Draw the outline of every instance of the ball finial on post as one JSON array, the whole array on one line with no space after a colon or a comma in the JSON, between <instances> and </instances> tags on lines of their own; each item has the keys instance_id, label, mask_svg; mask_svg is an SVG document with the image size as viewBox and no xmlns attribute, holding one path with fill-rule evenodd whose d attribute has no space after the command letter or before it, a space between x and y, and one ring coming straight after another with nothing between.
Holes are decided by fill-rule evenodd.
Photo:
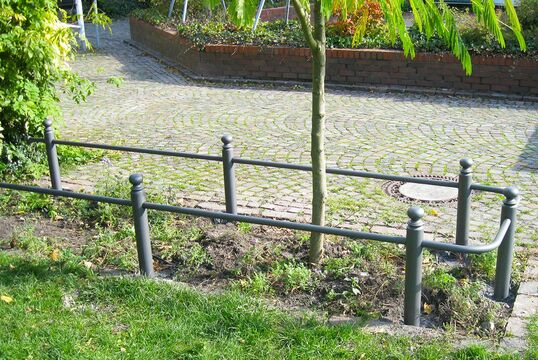
<instances>
[{"instance_id":1,"label":"ball finial on post","mask_svg":"<svg viewBox=\"0 0 538 360\"><path fill-rule=\"evenodd\" d=\"M138 186L142 185L143 181L143 175L138 173L137 173L130 175L129 180L129 182L134 186Z\"/></svg>"},{"instance_id":2,"label":"ball finial on post","mask_svg":"<svg viewBox=\"0 0 538 360\"><path fill-rule=\"evenodd\" d=\"M472 159L468 158L462 158L459 163L463 170L467 170L471 168L471 167L474 163Z\"/></svg>"},{"instance_id":3,"label":"ball finial on post","mask_svg":"<svg viewBox=\"0 0 538 360\"><path fill-rule=\"evenodd\" d=\"M232 136L228 134L224 134L221 138L222 143L226 146L227 145L231 144L233 140L233 138Z\"/></svg>"},{"instance_id":4,"label":"ball finial on post","mask_svg":"<svg viewBox=\"0 0 538 360\"><path fill-rule=\"evenodd\" d=\"M407 212L408 217L410 218L412 222L417 222L421 220L425 213L423 209L419 207L413 206L414 207L410 207Z\"/></svg>"},{"instance_id":5,"label":"ball finial on post","mask_svg":"<svg viewBox=\"0 0 538 360\"><path fill-rule=\"evenodd\" d=\"M46 130L47 128L51 128L53 123L51 119L48 118L43 121L44 128L45 126Z\"/></svg>"}]
</instances>

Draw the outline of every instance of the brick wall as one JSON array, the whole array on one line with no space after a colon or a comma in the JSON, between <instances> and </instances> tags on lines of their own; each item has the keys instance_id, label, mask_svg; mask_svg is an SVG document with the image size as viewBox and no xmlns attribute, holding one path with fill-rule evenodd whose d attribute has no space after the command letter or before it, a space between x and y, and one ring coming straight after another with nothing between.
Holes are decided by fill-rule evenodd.
<instances>
[{"instance_id":1,"label":"brick wall","mask_svg":"<svg viewBox=\"0 0 538 360\"><path fill-rule=\"evenodd\" d=\"M406 59L401 51L386 50L338 49L328 49L327 54L327 68L326 81L329 83L362 86L393 86L408 88L463 90L467 92L486 93L501 93L533 97L538 97L538 61L527 59L514 59L501 56L495 57L473 57L473 76L466 77L458 60L449 54L418 53L414 60ZM311 57L309 49L301 48L218 45L207 45L204 51L200 51L188 41L177 36L175 32L163 30L131 17L131 36L132 40L160 54L167 59L177 63L197 75L206 77L298 81L308 81L311 77Z\"/></svg>"}]
</instances>

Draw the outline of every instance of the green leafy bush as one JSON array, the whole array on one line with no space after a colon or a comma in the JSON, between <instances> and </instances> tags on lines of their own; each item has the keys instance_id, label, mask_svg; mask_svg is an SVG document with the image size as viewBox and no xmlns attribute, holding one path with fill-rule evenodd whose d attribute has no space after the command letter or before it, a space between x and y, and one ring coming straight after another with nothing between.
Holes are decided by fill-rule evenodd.
<instances>
[{"instance_id":1,"label":"green leafy bush","mask_svg":"<svg viewBox=\"0 0 538 360\"><path fill-rule=\"evenodd\" d=\"M280 20L272 22L261 22L255 33L248 29L240 29L233 25L225 23L212 21L206 23L196 22L178 26L178 34L185 37L202 49L208 44L241 44L265 46L287 46L302 47L306 46L298 21L291 21L287 26L284 21Z\"/></svg>"},{"instance_id":2,"label":"green leafy bush","mask_svg":"<svg viewBox=\"0 0 538 360\"><path fill-rule=\"evenodd\" d=\"M148 2L145 0L98 0L98 7L109 16L114 18L123 17L128 15L134 10L140 8L145 8L148 6Z\"/></svg>"},{"instance_id":3,"label":"green leafy bush","mask_svg":"<svg viewBox=\"0 0 538 360\"><path fill-rule=\"evenodd\" d=\"M73 47L76 43L74 34L72 30L59 24L58 14L62 15L55 0L0 0L0 73L2 84L0 91L0 134L4 141L1 151L1 159L4 164L27 164L34 155L28 148L24 141L27 136L41 135L42 129L42 121L47 117L60 118L60 111L57 85L65 92L71 95L76 102L83 101L93 90L93 83L80 77L69 68L67 61L72 55ZM9 166L3 166L2 170L14 168Z\"/></svg>"},{"instance_id":4,"label":"green leafy bush","mask_svg":"<svg viewBox=\"0 0 538 360\"><path fill-rule=\"evenodd\" d=\"M136 9L130 14L134 17L145 21L154 25L160 25L164 23L168 20L166 16L162 11L157 8L151 8L147 9Z\"/></svg>"},{"instance_id":5,"label":"green leafy bush","mask_svg":"<svg viewBox=\"0 0 538 360\"><path fill-rule=\"evenodd\" d=\"M521 0L520 6L517 9L517 13L521 24L524 29L530 29L534 27L538 27L538 0Z\"/></svg>"},{"instance_id":6,"label":"green leafy bush","mask_svg":"<svg viewBox=\"0 0 538 360\"><path fill-rule=\"evenodd\" d=\"M281 20L270 22L261 22L254 33L248 28L241 29L234 25L228 24L226 20L214 15L210 21L205 20L207 12L202 15L203 20L196 21L190 14L186 24L179 24L178 18L168 20L164 12L154 8L137 10L133 15L148 22L158 25L165 24L169 25L176 24L179 35L189 40L202 49L209 44L220 44L274 46L307 47L298 22L291 20L288 26ZM527 45L527 55L522 55L516 38L510 31L506 30L502 33L506 41L506 47L502 48L498 43L486 30L484 26L477 23L473 14L468 11L454 11L457 26L461 33L462 39L472 54L504 54L512 56L536 56L538 52L538 27L526 27L523 32ZM353 33L361 18L361 13L351 14L348 20L327 24L327 48L360 48L403 49L401 41L391 42L388 29L382 18L382 14L374 8L369 8L367 21L364 36L353 39ZM414 45L417 51L441 53L450 51L441 37L433 33L429 40L416 26L412 26L409 31ZM503 19L507 16L499 10L497 16Z\"/></svg>"}]
</instances>

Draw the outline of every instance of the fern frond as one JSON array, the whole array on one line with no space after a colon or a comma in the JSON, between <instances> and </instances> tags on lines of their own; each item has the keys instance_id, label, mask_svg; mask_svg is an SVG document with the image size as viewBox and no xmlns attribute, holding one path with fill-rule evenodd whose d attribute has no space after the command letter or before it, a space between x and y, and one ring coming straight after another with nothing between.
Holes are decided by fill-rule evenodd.
<instances>
[{"instance_id":1,"label":"fern frond","mask_svg":"<svg viewBox=\"0 0 538 360\"><path fill-rule=\"evenodd\" d=\"M352 47L355 47L360 41L363 37L366 31L368 21L369 11L368 6L364 6L364 10L361 14L361 16L359 20L359 26L355 28L355 31L353 35L352 42Z\"/></svg>"},{"instance_id":2,"label":"fern frond","mask_svg":"<svg viewBox=\"0 0 538 360\"><path fill-rule=\"evenodd\" d=\"M451 49L455 57L459 59L466 74L469 75L472 73L472 62L471 57L457 28L453 14L449 7L441 0L440 4L443 26L441 30L441 33L445 41Z\"/></svg>"},{"instance_id":3,"label":"fern frond","mask_svg":"<svg viewBox=\"0 0 538 360\"><path fill-rule=\"evenodd\" d=\"M499 21L495 12L495 6L493 0L471 0L473 12L477 18L477 21L486 27L486 28L495 38L502 48L506 47L504 38L500 26Z\"/></svg>"},{"instance_id":4,"label":"fern frond","mask_svg":"<svg viewBox=\"0 0 538 360\"><path fill-rule=\"evenodd\" d=\"M241 28L249 27L253 24L258 4L256 0L232 0L228 8L228 12L233 23Z\"/></svg>"},{"instance_id":5,"label":"fern frond","mask_svg":"<svg viewBox=\"0 0 538 360\"><path fill-rule=\"evenodd\" d=\"M328 20L332 14L333 13L334 3L333 5L333 0L318 0L316 1L321 1L321 11L325 19Z\"/></svg>"},{"instance_id":6,"label":"fern frond","mask_svg":"<svg viewBox=\"0 0 538 360\"><path fill-rule=\"evenodd\" d=\"M526 52L526 44L524 39L522 35L522 30L515 9L511 0L505 0L505 9L507 14L510 21L511 29L516 37L521 50Z\"/></svg>"},{"instance_id":7,"label":"fern frond","mask_svg":"<svg viewBox=\"0 0 538 360\"><path fill-rule=\"evenodd\" d=\"M409 36L401 8L400 0L380 0L380 5L385 17L385 20L388 26L389 37L393 45L399 37L402 42L405 55L414 58L415 54L414 44Z\"/></svg>"}]
</instances>

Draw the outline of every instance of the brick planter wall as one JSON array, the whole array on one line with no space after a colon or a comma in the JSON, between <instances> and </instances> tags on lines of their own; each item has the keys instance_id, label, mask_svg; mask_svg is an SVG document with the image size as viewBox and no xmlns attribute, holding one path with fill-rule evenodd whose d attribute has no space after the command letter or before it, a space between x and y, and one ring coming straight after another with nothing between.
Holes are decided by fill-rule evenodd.
<instances>
[{"instance_id":1,"label":"brick planter wall","mask_svg":"<svg viewBox=\"0 0 538 360\"><path fill-rule=\"evenodd\" d=\"M514 59L501 56L495 57L473 57L473 76L466 77L458 60L449 54L418 53L414 60L406 59L401 51L386 50L328 49L326 83L359 86L376 86L421 89L444 89L480 93L500 93L531 97L538 97L538 61L527 59ZM168 60L176 63L198 76L214 78L299 81L307 81L311 79L311 59L310 50L305 48L271 47L225 45L206 45L205 50L200 51L186 39L181 38L174 32L161 29L138 19L130 18L131 40L150 50L158 53Z\"/></svg>"}]
</instances>

